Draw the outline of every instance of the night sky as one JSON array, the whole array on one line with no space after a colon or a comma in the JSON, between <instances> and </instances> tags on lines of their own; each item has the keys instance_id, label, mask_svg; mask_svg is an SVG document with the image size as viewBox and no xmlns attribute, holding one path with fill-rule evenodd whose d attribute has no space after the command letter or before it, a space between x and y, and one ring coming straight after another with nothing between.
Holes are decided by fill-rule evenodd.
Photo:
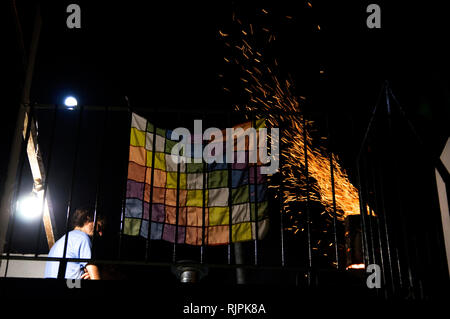
<instances>
[{"instance_id":1,"label":"night sky","mask_svg":"<svg viewBox=\"0 0 450 319\"><path fill-rule=\"evenodd\" d=\"M41 6L43 22L31 92L31 103L50 105L61 104L66 95L71 94L77 97L80 104L91 106L127 106L125 95L133 108L148 109L148 116L155 109L178 109L208 112L212 110L231 110L234 104L245 102L245 98L238 89L228 93L222 87L238 88L238 76L224 61L226 51L218 30L226 31L233 29L232 12L244 21L271 28L277 36L277 42L266 50L266 55L279 61L280 73L292 76L296 94L306 97L305 109L312 117L327 113L335 131L334 150L342 157L344 168L353 169L355 155L383 83L387 80L417 131L424 140L432 157L440 153L449 133L450 99L448 24L444 10L435 1L414 5L406 1L352 1L311 1L310 8L305 1L218 1L142 2L77 1L81 8L81 29L67 29L66 24L66 6L74 1L43 1ZM125 169L123 162L128 143L126 133L129 125L123 112L111 112L107 123L101 111L90 111L83 121L73 204L91 206L95 203L98 179L102 180L100 191L101 208L110 219L112 229L117 226L120 216L121 185ZM9 3L5 3L3 25L4 36L2 50L7 53L2 60L4 72L1 135L0 194L6 177L11 135L15 124L15 113L19 104L24 72L12 9ZM76 112L62 111L58 114L53 150L50 189L57 215L58 237L63 233L75 150ZM26 52L29 48L34 12L34 1L16 1ZM44 161L48 161L53 110L37 110ZM17 235L13 249L18 252L34 252L36 225L18 222L17 228L30 231L32 239ZM382 7L382 28L378 30L366 28L366 6L374 2ZM194 116L183 118L158 117L161 126L191 125ZM228 123L219 116L210 123L224 128ZM46 253L45 239L41 237L39 252ZM22 191L26 192L31 183L24 182ZM105 129L108 135L107 141L101 139ZM112 238L107 251L117 242Z\"/></svg>"}]
</instances>

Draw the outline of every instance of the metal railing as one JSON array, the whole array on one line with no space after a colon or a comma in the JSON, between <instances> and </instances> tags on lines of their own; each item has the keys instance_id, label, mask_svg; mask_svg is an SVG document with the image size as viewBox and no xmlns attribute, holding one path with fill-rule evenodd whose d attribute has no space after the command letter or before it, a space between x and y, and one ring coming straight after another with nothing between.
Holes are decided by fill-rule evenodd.
<instances>
[{"instance_id":1,"label":"metal railing","mask_svg":"<svg viewBox=\"0 0 450 319\"><path fill-rule=\"evenodd\" d=\"M384 85L379 100L372 113L368 126L361 125L365 133L361 143L353 131L349 137L358 148L350 157L356 158L354 170L350 164L350 178L357 186L360 203L360 212L342 223L338 218L336 203L340 201L335 192L335 163L330 153L339 147L333 131L343 123L337 123L326 114L292 114L302 116L304 129L304 146L303 173L306 180L306 203L292 203L294 210L304 210L304 217L298 217L306 232L297 236L292 232L287 230L291 215L286 212L282 196L286 182L275 174L271 181L278 186L269 190L271 231L265 239L256 238L252 243L232 243L230 212L230 243L224 247L208 247L204 241L198 248L177 244L177 233L173 244L150 240L150 222L146 240L125 236L122 225L125 203L129 128L131 109L127 107L108 107L82 106L74 110L63 110L63 106L31 105L29 121L38 121L40 129L45 122L50 126L39 136L40 150L46 149L43 159L47 173L43 182L45 201L49 186L53 189L59 183L51 182L63 168L54 168L56 139L67 132L67 127L61 127L61 118L71 121L75 128L66 142L74 147L68 185L67 200L60 200L53 208L53 213L65 206L66 214L64 221L59 215L54 226L60 235L69 232L69 220L81 195L76 193L81 188L90 186L80 184L80 176L86 174L85 165L96 166L93 202L96 223L99 214L109 219L111 254L105 258L97 256L95 247L100 239L95 232L93 239L93 260L66 258L67 235L62 258L38 257L44 248L37 247L43 235L39 226L35 257L11 256L16 215L14 203L7 240L6 255L1 259L61 261L58 278L64 278L66 262L87 261L100 265L106 264L151 267L171 267L183 261L183 265L199 265L236 271L242 284L245 271L290 271L298 273L296 283L300 283L299 278L306 278L305 287L320 286L318 275L321 271L345 272L350 264L362 264L365 270L370 264L378 264L382 271L382 285L375 293L385 297L400 296L411 298L420 298L432 294L426 285L443 275L442 234L436 232L435 223L439 220L432 211L421 236L415 233L421 222L406 214L404 200L411 200L405 192L405 186L396 175L401 173L396 139L400 138L395 130L394 121L403 120L412 128L402 108L396 103L398 112L393 112L392 95L388 85ZM331 214L326 223L317 221L323 207L318 207L310 198L310 184L314 182L309 174L308 153L309 142L306 134L311 130L306 118L322 123L325 129L329 151L329 179L332 196ZM194 118L201 118L212 126L221 127L238 123L237 115L230 111L163 109L133 109L147 116L160 126L177 127ZM22 183L27 143L23 143L20 167L16 187L15 203L23 187ZM325 252L313 245L330 228L330 249ZM90 139L99 139L96 149L100 151L86 160L86 150L81 147ZM433 264L441 271L438 275L429 275L423 269ZM424 166L426 172L437 164L430 159ZM123 137L117 142L108 134L114 131ZM152 167L150 179L150 193L154 180L154 170ZM97 113L95 122L87 123L92 113ZM101 122L100 132L88 133ZM280 172L284 169L283 156L280 156ZM381 97L385 97L386 109L382 109ZM205 199L203 195L203 220L205 217ZM427 250L430 246L437 247L433 253ZM205 221L202 225L203 239L205 232ZM419 237L423 237L424 243L418 244ZM280 141L283 136L283 128L280 128ZM179 190L180 182L178 173L177 187ZM113 186L108 178L116 180ZM29 128L24 139L29 136ZM112 166L115 172L108 171ZM280 143L281 153L284 146ZM361 284L366 285L363 277Z\"/></svg>"}]
</instances>

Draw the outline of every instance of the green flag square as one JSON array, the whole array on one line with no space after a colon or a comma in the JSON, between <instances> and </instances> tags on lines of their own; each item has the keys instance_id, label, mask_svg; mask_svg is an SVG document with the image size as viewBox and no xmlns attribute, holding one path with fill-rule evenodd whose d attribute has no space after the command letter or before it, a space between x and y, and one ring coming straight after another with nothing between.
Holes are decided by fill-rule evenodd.
<instances>
[{"instance_id":1,"label":"green flag square","mask_svg":"<svg viewBox=\"0 0 450 319\"><path fill-rule=\"evenodd\" d=\"M212 171L208 173L208 188L220 188L227 187L228 185L228 171L226 170L218 170L216 171Z\"/></svg>"},{"instance_id":2,"label":"green flag square","mask_svg":"<svg viewBox=\"0 0 450 319\"><path fill-rule=\"evenodd\" d=\"M187 163L186 166L186 172L189 173L202 173L203 171L203 163Z\"/></svg>"},{"instance_id":3,"label":"green flag square","mask_svg":"<svg viewBox=\"0 0 450 319\"><path fill-rule=\"evenodd\" d=\"M249 202L249 187L248 185L244 185L237 188L233 188L232 191L232 204L241 204Z\"/></svg>"},{"instance_id":4,"label":"green flag square","mask_svg":"<svg viewBox=\"0 0 450 319\"><path fill-rule=\"evenodd\" d=\"M268 218L268 201L266 201L258 203L258 221L262 221L264 219ZM255 215L256 217L255 203L251 203L251 221L255 221L256 219Z\"/></svg>"},{"instance_id":5,"label":"green flag square","mask_svg":"<svg viewBox=\"0 0 450 319\"><path fill-rule=\"evenodd\" d=\"M141 219L131 218L125 218L124 221L124 230L123 230L125 235L135 236L139 235L140 231L141 223Z\"/></svg>"}]
</instances>

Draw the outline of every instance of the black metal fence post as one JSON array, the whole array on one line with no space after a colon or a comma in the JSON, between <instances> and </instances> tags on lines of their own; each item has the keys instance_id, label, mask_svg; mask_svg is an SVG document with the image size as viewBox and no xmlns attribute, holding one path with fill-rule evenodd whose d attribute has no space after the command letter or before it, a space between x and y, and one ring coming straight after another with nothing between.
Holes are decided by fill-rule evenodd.
<instances>
[{"instance_id":1,"label":"black metal fence post","mask_svg":"<svg viewBox=\"0 0 450 319\"><path fill-rule=\"evenodd\" d=\"M180 161L178 161L177 166L177 174L176 203L176 207L175 236L173 246L172 262L175 263L176 261L176 255L178 240L179 226L179 222L180 194Z\"/></svg>"},{"instance_id":2,"label":"black metal fence post","mask_svg":"<svg viewBox=\"0 0 450 319\"><path fill-rule=\"evenodd\" d=\"M371 157L372 160L370 164L371 169L370 170L372 184L373 198L374 196L373 205L373 209L371 206L371 211L370 218L376 218L377 235L379 251L379 257L381 264L381 268L383 271L382 275L383 285L383 290L385 294L385 298L387 298L387 279L386 277L387 273L387 269L385 261L385 251L382 239L380 220L381 217L384 213L380 211L381 209L378 201L378 197L379 193L378 194L377 186L375 170L375 166L376 164L374 160L374 156ZM390 275L392 278L392 269L391 269ZM373 211L376 213L376 217L374 216ZM377 152L377 150L374 151ZM388 245L388 243L385 244Z\"/></svg>"},{"instance_id":3,"label":"black metal fence post","mask_svg":"<svg viewBox=\"0 0 450 319\"><path fill-rule=\"evenodd\" d=\"M283 130L279 127L279 140L278 145L279 151L278 149L279 155L279 176L278 199L280 218L280 244L281 256L280 254L281 262L282 267L286 266L285 249L284 223L284 204L283 181L283 156L282 151L283 149L281 145L282 143Z\"/></svg>"},{"instance_id":4,"label":"black metal fence post","mask_svg":"<svg viewBox=\"0 0 450 319\"><path fill-rule=\"evenodd\" d=\"M206 194L207 172L207 164L204 160L203 162L202 177L202 227L201 231L202 235L201 243L200 256L200 263L204 263L206 259L206 252L205 254L206 249L205 247L206 243L205 239L206 233L206 224L205 226L206 218L206 199L207 201Z\"/></svg>"},{"instance_id":5,"label":"black metal fence post","mask_svg":"<svg viewBox=\"0 0 450 319\"><path fill-rule=\"evenodd\" d=\"M232 193L232 163L227 163L228 179L228 192L229 190L228 198L229 220L228 219L229 231L229 242L227 246L227 261L230 266L232 263L232 247L233 243L232 236L232 219L233 209L232 200L233 200ZM228 127L232 128L232 122L231 117L232 113L228 112L227 120L228 126ZM234 139L233 135L231 135L232 141L226 141L230 143L231 143L233 152L234 152ZM234 153L233 155L233 160L234 158Z\"/></svg>"},{"instance_id":6,"label":"black metal fence post","mask_svg":"<svg viewBox=\"0 0 450 319\"><path fill-rule=\"evenodd\" d=\"M150 179L149 202L148 224L146 244L145 259L147 262L150 257L151 241L151 232L152 234L151 227L152 223L153 205L153 199L154 177L155 162L156 146L156 124L152 123L153 127L153 131L152 148L151 168ZM145 195L146 179L144 179L144 202L145 204ZM145 212L145 206L143 206L143 215ZM146 129L146 135L147 133L147 127ZM147 151L146 154L147 157ZM148 122L147 125L148 127ZM147 172L147 167L146 170Z\"/></svg>"},{"instance_id":7,"label":"black metal fence post","mask_svg":"<svg viewBox=\"0 0 450 319\"><path fill-rule=\"evenodd\" d=\"M367 241L369 263L372 264L376 263L375 256L375 247L374 243L372 219L370 211L371 211L371 207L372 203L370 195L368 181L367 166L367 162L368 152L370 152L370 146L368 143L367 147L367 151L362 158L362 168L365 174L362 176L364 183L362 186L362 190L364 194L364 198L366 198L364 214L365 212L367 218L368 222L366 225L366 231L368 231L368 243Z\"/></svg>"},{"instance_id":8,"label":"black metal fence post","mask_svg":"<svg viewBox=\"0 0 450 319\"><path fill-rule=\"evenodd\" d=\"M305 114L303 114L303 128L304 150L304 156L305 154L304 163L304 171L306 182L306 219L307 241L307 256L308 260L307 267L307 282L309 288L312 284L312 257L311 231L311 220L309 203L310 199L310 192L308 164L308 149L307 126L307 122Z\"/></svg>"},{"instance_id":9,"label":"black metal fence post","mask_svg":"<svg viewBox=\"0 0 450 319\"><path fill-rule=\"evenodd\" d=\"M402 233L402 237L406 268L409 287L408 288L412 298L415 299L413 277L411 266L411 260L409 250L408 240L407 235L407 231L405 225L406 221L404 215L402 200L400 195L400 191L398 187L398 182L396 174L393 174L394 185L396 194L395 194L398 207L399 211L400 228ZM398 169L397 157L397 152L395 151L394 144L396 141L396 137L394 134L393 127L392 110L390 102L389 93L389 88L388 83L386 83L385 90L386 105L387 109L388 131L389 140L388 142L390 154L392 154L391 160L394 168Z\"/></svg>"},{"instance_id":10,"label":"black metal fence post","mask_svg":"<svg viewBox=\"0 0 450 319\"><path fill-rule=\"evenodd\" d=\"M206 227L205 223L206 221L206 200L207 202L206 194L207 172L207 164L205 160L203 158L202 163L202 217L201 236L200 258L200 262L201 264L205 263L206 257L206 247L205 249L206 241L205 243ZM206 117L204 111L202 114L202 118L204 121ZM203 151L203 146L202 149Z\"/></svg>"},{"instance_id":11,"label":"black metal fence post","mask_svg":"<svg viewBox=\"0 0 450 319\"><path fill-rule=\"evenodd\" d=\"M337 227L337 215L336 204L334 170L334 166L332 148L332 140L331 142L332 135L330 129L329 117L327 114L326 120L327 134L328 146L328 150L330 165L330 173L332 196L333 221L333 236L334 244L336 269L339 269L339 258L338 250Z\"/></svg>"},{"instance_id":12,"label":"black metal fence post","mask_svg":"<svg viewBox=\"0 0 450 319\"><path fill-rule=\"evenodd\" d=\"M96 258L94 255L95 251L94 246L96 242L96 238L98 234L97 230L98 220L98 214L100 198L101 189L100 185L104 175L104 162L106 146L106 139L108 128L109 111L109 107L106 107L104 116L103 131L101 141L101 149L98 163L97 168L97 181L95 202L94 215L94 232L92 238L92 259Z\"/></svg>"},{"instance_id":13,"label":"black metal fence post","mask_svg":"<svg viewBox=\"0 0 450 319\"><path fill-rule=\"evenodd\" d=\"M69 198L67 208L66 220L64 245L63 256L62 255L63 261L59 263L58 275L58 279L61 279L65 277L65 275L67 264L66 257L68 241L69 233L69 226L71 214L72 207L73 193L73 189L75 185L75 177L77 166L77 161L79 149L81 131L83 114L84 109L81 105L79 109L78 123L76 133L76 137L74 159L72 170L71 180L71 184L69 192Z\"/></svg>"},{"instance_id":14,"label":"black metal fence post","mask_svg":"<svg viewBox=\"0 0 450 319\"><path fill-rule=\"evenodd\" d=\"M129 126L127 130L128 134L128 142L126 146L127 148L126 152L127 156L124 162L124 175L123 186L121 211L120 230L118 244L118 254L117 256L119 260L122 258L122 248L124 232L124 225L126 206L127 183L128 179L128 175L127 175L129 163L130 147L130 141L132 114L132 110L129 103L127 97L126 100L128 104L127 110L128 120Z\"/></svg>"},{"instance_id":15,"label":"black metal fence post","mask_svg":"<svg viewBox=\"0 0 450 319\"><path fill-rule=\"evenodd\" d=\"M256 141L255 145L252 146L256 148L255 152L256 154L256 163L254 163L253 169L254 181L253 179L254 196L255 210L254 208L255 222L255 230L254 253L254 264L258 266L259 258L259 227L258 204L258 185L257 181L258 175L258 154L257 150L258 146L258 139L257 134L255 137ZM256 119L252 113L251 127L255 130L255 133L257 129L256 124ZM249 137L250 141L249 142L249 148L250 148L252 143L252 137ZM249 166L250 168L250 154L251 150L249 149ZM250 201L250 208L251 206L251 199ZM251 187L249 184L249 188ZM250 185L250 179L249 182Z\"/></svg>"}]
</instances>

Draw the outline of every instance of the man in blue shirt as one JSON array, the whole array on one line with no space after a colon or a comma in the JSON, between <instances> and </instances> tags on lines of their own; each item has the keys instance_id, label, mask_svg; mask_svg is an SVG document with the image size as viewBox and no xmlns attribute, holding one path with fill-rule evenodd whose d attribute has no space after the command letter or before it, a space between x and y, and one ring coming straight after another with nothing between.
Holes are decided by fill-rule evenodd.
<instances>
[{"instance_id":1,"label":"man in blue shirt","mask_svg":"<svg viewBox=\"0 0 450 319\"><path fill-rule=\"evenodd\" d=\"M66 252L66 257L70 258L91 259L91 243L90 236L93 236L94 232L94 217L91 211L84 209L77 209L74 213L72 219L73 230L68 233L67 247ZM68 262L66 267L65 278L72 279L100 279L99 271L97 266L84 262ZM52 247L47 257L63 257L65 238L64 234ZM46 263L45 274L45 278L57 278L60 261L50 261Z\"/></svg>"}]
</instances>

